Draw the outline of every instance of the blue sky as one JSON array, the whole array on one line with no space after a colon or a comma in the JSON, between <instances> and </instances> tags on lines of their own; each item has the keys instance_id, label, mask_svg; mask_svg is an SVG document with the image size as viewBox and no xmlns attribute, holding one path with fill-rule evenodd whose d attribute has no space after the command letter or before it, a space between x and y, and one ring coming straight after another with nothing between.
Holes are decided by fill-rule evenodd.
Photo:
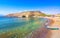
<instances>
[{"instance_id":1,"label":"blue sky","mask_svg":"<svg viewBox=\"0 0 60 38\"><path fill-rule=\"evenodd\" d=\"M14 13L24 11L28 10L26 11L34 10L38 10L43 12L47 14L56 14L60 13L60 0L0 0L0 16L1 14L5 15L10 13Z\"/></svg>"}]
</instances>

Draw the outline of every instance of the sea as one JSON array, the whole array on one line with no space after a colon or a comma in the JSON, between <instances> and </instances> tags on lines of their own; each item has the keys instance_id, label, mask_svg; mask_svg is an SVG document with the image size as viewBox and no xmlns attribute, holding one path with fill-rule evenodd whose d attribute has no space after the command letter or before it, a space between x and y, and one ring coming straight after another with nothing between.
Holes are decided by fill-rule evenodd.
<instances>
[{"instance_id":1,"label":"sea","mask_svg":"<svg viewBox=\"0 0 60 38\"><path fill-rule=\"evenodd\" d=\"M0 17L0 38L14 38L17 37L15 38L21 37L19 38L24 38L28 35L31 34L31 33L39 28L41 28L45 26L42 24L46 23L47 19L45 18L22 18L10 17ZM3 37L3 36L4 36L5 37ZM8 36L9 36L10 37L8 37Z\"/></svg>"}]
</instances>

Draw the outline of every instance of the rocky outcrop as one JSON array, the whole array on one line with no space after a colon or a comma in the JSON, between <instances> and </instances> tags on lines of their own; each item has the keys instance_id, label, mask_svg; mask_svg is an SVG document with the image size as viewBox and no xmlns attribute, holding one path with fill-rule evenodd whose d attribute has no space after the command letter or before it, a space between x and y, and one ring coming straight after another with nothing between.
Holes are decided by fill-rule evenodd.
<instances>
[{"instance_id":1,"label":"rocky outcrop","mask_svg":"<svg viewBox=\"0 0 60 38\"><path fill-rule=\"evenodd\" d=\"M23 12L11 14L6 15L9 17L35 17L45 15L45 14L39 11L27 11Z\"/></svg>"}]
</instances>

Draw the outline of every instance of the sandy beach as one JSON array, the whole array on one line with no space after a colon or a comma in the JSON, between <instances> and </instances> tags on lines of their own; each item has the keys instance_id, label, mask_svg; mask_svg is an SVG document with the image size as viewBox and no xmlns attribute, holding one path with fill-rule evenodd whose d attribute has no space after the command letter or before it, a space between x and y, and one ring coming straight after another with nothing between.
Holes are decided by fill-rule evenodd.
<instances>
[{"instance_id":1,"label":"sandy beach","mask_svg":"<svg viewBox=\"0 0 60 38\"><path fill-rule=\"evenodd\" d=\"M45 28L41 28L39 29L33 33L33 37L31 38L60 38L60 30L49 30ZM55 28L53 27L58 28L60 28L60 17L42 17L45 18L52 20L48 22L50 23L48 24L50 28ZM41 30L41 31L40 32L40 30Z\"/></svg>"},{"instance_id":2,"label":"sandy beach","mask_svg":"<svg viewBox=\"0 0 60 38\"><path fill-rule=\"evenodd\" d=\"M44 28L40 28L34 31L30 37L31 38L60 38L60 30L48 30L47 28L43 27ZM45 22L48 23L49 22L48 26L51 28L55 28L53 27L58 28L56 27L60 28L60 18L58 17L44 17L42 18L46 18L50 20L51 21ZM43 25L44 25L44 24L43 23Z\"/></svg>"},{"instance_id":3,"label":"sandy beach","mask_svg":"<svg viewBox=\"0 0 60 38\"><path fill-rule=\"evenodd\" d=\"M56 27L60 28L60 17L44 17L52 20L53 20L52 25L51 23L50 27L54 27L58 28ZM60 30L50 30L51 34L51 37L49 38L60 38ZM48 33L48 35L49 35L49 34Z\"/></svg>"}]
</instances>

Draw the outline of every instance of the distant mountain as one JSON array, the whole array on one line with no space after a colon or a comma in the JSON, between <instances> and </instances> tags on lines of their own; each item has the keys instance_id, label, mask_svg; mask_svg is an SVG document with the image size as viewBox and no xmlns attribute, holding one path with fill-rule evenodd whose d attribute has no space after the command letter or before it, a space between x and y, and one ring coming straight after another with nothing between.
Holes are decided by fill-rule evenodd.
<instances>
[{"instance_id":1,"label":"distant mountain","mask_svg":"<svg viewBox=\"0 0 60 38\"><path fill-rule=\"evenodd\" d=\"M11 17L34 17L41 16L45 16L47 14L45 14L40 11L24 11L26 12L22 12L11 14L6 15L6 16Z\"/></svg>"}]
</instances>

